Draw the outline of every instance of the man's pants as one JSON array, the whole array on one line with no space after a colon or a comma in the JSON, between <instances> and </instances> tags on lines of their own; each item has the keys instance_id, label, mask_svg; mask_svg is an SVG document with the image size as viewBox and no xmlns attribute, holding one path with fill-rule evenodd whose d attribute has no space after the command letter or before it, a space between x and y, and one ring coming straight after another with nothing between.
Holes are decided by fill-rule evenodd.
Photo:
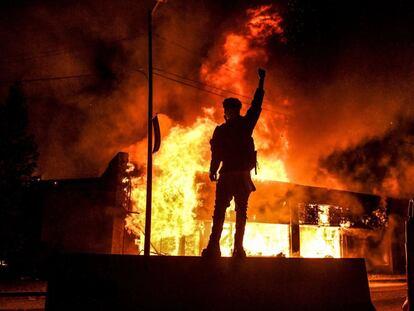
<instances>
[{"instance_id":1,"label":"man's pants","mask_svg":"<svg viewBox=\"0 0 414 311\"><path fill-rule=\"evenodd\" d=\"M226 209L228 208L233 197L235 201L236 219L236 230L234 244L234 249L239 249L243 247L243 240L247 216L248 199L251 192L255 190L254 186L251 180L249 172L237 173L233 173L221 174L216 187L216 194L212 231L210 236L209 247L219 247L219 243L225 218Z\"/></svg>"}]
</instances>

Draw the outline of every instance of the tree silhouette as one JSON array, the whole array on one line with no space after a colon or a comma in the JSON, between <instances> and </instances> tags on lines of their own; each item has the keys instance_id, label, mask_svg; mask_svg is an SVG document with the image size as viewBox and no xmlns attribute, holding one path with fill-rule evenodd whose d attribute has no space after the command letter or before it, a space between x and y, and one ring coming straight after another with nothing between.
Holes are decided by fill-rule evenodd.
<instances>
[{"instance_id":1,"label":"tree silhouette","mask_svg":"<svg viewBox=\"0 0 414 311\"><path fill-rule=\"evenodd\" d=\"M0 103L0 259L5 259L13 257L24 251L27 232L24 225L27 224L26 214L29 207L23 203L25 189L28 184L35 169L38 156L37 147L32 136L28 132L28 118L26 104L26 98L23 92L21 83L15 82L10 88L6 99Z\"/></svg>"}]
</instances>

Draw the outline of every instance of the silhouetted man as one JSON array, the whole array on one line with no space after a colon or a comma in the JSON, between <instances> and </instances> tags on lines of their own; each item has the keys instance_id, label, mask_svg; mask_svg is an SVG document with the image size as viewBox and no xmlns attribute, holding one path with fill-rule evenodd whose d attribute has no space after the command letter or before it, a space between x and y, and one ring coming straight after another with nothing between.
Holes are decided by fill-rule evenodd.
<instances>
[{"instance_id":1,"label":"silhouetted man","mask_svg":"<svg viewBox=\"0 0 414 311\"><path fill-rule=\"evenodd\" d=\"M252 103L245 116L240 116L241 102L236 98L226 98L223 103L225 123L217 127L210 142L212 155L209 176L211 181L217 181L217 171L222 163L216 188L216 195L212 230L207 248L203 250L202 257L220 257L221 255L219 243L224 223L226 209L230 206L230 202L234 196L236 215L236 230L234 240L234 244L233 257L238 257L245 258L246 254L243 247L243 240L247 216L247 209L248 199L251 192L256 190L254 185L251 179L250 172L256 165L256 153L252 136L253 131L260 115L264 92L263 88L265 75L265 71L259 68L259 85L255 93Z\"/></svg>"}]
</instances>

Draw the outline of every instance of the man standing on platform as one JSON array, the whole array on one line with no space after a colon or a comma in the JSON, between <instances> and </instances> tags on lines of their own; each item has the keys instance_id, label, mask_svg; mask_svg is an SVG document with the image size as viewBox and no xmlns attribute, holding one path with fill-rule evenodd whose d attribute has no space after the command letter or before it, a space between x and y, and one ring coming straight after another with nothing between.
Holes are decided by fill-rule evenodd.
<instances>
[{"instance_id":1,"label":"man standing on platform","mask_svg":"<svg viewBox=\"0 0 414 311\"><path fill-rule=\"evenodd\" d=\"M243 245L243 240L247 216L247 211L248 199L251 192L256 190L250 175L250 171L256 167L256 153L252 136L253 131L261 112L261 108L264 94L264 88L265 70L259 68L259 84L250 107L245 116L240 116L241 103L239 99L235 98L226 98L223 103L225 123L217 127L210 142L212 155L209 176L211 181L217 181L217 172L221 163L222 163L216 188L216 194L212 230L207 248L202 251L202 257L221 257L220 244L219 244L224 222L226 209L230 206L230 202L234 196L236 215L236 230L234 238L234 244L233 257L244 258L246 255Z\"/></svg>"}]
</instances>

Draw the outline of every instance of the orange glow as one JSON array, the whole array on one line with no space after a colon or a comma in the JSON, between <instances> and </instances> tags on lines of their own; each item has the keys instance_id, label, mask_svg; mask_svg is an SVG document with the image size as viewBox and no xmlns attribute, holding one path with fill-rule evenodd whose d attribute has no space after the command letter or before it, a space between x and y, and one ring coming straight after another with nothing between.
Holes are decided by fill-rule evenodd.
<instances>
[{"instance_id":1,"label":"orange glow","mask_svg":"<svg viewBox=\"0 0 414 311\"><path fill-rule=\"evenodd\" d=\"M247 222L245 232L244 247L248 256L275 256L283 254L285 257L289 256L290 247L289 238L289 225L285 224L265 224L263 223ZM235 227L235 223L225 223L222 238L220 242L222 256L231 256L233 248Z\"/></svg>"},{"instance_id":2,"label":"orange glow","mask_svg":"<svg viewBox=\"0 0 414 311\"><path fill-rule=\"evenodd\" d=\"M194 236L203 226L197 221L194 212L199 203L199 189L201 185L196 183L196 175L200 172L208 172L210 157L209 139L217 123L211 120L211 115L207 114L204 118L199 118L191 127L176 126L171 129L168 136L164 138L162 147L154 158L154 171L152 215L152 239L155 244L165 238L173 238L177 242L172 254L177 255L179 251L177 241L183 236ZM127 229L138 235L143 233L145 220L146 184L145 178L132 178L132 200L136 214L132 214L127 217ZM261 176L283 180L288 178L282 162L274 162L270 159L265 159L260 170ZM186 254L199 255L195 244ZM249 242L246 234L246 244L254 244L257 242ZM252 254L260 252L252 249ZM265 163L271 164L267 167Z\"/></svg>"},{"instance_id":3,"label":"orange glow","mask_svg":"<svg viewBox=\"0 0 414 311\"><path fill-rule=\"evenodd\" d=\"M341 257L340 236L340 228L338 227L321 226L307 225L300 225L300 253L302 257L317 258L330 257L339 258Z\"/></svg>"},{"instance_id":4,"label":"orange glow","mask_svg":"<svg viewBox=\"0 0 414 311\"><path fill-rule=\"evenodd\" d=\"M246 61L258 61L263 65L267 60L267 55L264 47L260 45L268 38L274 34L283 34L283 30L280 25L282 20L278 13L274 11L272 5L262 6L255 9L249 9L247 13L249 20L241 30L234 32L227 33L221 53L221 59L211 59L202 64L201 71L201 78L208 83L220 88L225 88L235 92L244 94L246 90L246 84L243 78L247 71L245 65Z\"/></svg>"},{"instance_id":5,"label":"orange glow","mask_svg":"<svg viewBox=\"0 0 414 311\"><path fill-rule=\"evenodd\" d=\"M215 109L209 108L191 125L186 127L179 125L171 127L163 138L160 151L154 155L154 167L151 240L153 253L175 255L199 255L207 237L203 236L211 224L210 220L201 220L196 217L195 211L202 203L200 189L204 185L195 178L200 172L207 174L210 158L210 138L217 124L223 122L214 118ZM265 49L260 46L272 34L283 34L280 17L270 5L246 11L249 20L243 28L238 31L227 33L219 57L210 57L201 65L200 74L203 80L216 87L244 94L253 87L244 78L247 71L246 63L258 60L264 65L267 59ZM289 148L286 131L283 129L275 147L274 122L280 122L279 116L263 111L254 134L259 163L258 174L252 177L257 180L289 181L283 160ZM289 224L270 224L247 222L244 244L248 256L289 256L290 251L289 234ZM329 255L339 257L336 242L327 242L336 239L336 232L328 227L320 227L316 232L301 226L301 243L303 256L316 257ZM137 242L139 249L143 249L143 236L145 220L146 182L144 177L132 178L132 190L131 194L134 212L126 218L126 228L138 237ZM233 246L234 222L225 222L221 243L223 256L230 256ZM131 157L141 160L140 165L145 166L142 147L146 142L142 141L134 148L136 155ZM234 205L228 210L234 210Z\"/></svg>"},{"instance_id":6,"label":"orange glow","mask_svg":"<svg viewBox=\"0 0 414 311\"><path fill-rule=\"evenodd\" d=\"M257 39L265 39L270 36L274 34L283 34L283 29L281 26L282 19L278 13L274 11L272 5L266 5L260 7L256 9L250 9L246 12L251 19L247 25L249 30L249 35Z\"/></svg>"},{"instance_id":7,"label":"orange glow","mask_svg":"<svg viewBox=\"0 0 414 311\"><path fill-rule=\"evenodd\" d=\"M300 253L302 257L320 258L325 257L341 258L341 244L340 227L334 227L330 226L330 216L329 214L331 205L325 204L318 204L316 205L318 212L318 226L312 225L300 225Z\"/></svg>"},{"instance_id":8,"label":"orange glow","mask_svg":"<svg viewBox=\"0 0 414 311\"><path fill-rule=\"evenodd\" d=\"M197 120L193 126L188 128L177 126L171 129L169 134L163 141L162 147L154 158L154 170L152 210L152 241L158 241L165 238L174 237L177 241L183 236L190 236L199 228L193 211L197 206L198 202L197 193L198 186L195 180L197 172L208 171L209 146L208 142L210 134L216 125L213 121L205 117ZM140 228L134 231L143 231L145 222L146 182L144 178L133 179L132 199L134 206L134 210L139 213L128 216L128 223ZM173 255L178 253L178 246L173 251Z\"/></svg>"},{"instance_id":9,"label":"orange glow","mask_svg":"<svg viewBox=\"0 0 414 311\"><path fill-rule=\"evenodd\" d=\"M252 58L256 56L258 52L250 50L248 37L231 33L227 35L223 48L225 60L220 66L216 67L208 62L203 64L201 68L201 78L208 83L220 88L225 88L235 92L244 94L245 92L244 84L241 78L247 73L243 63L249 58Z\"/></svg>"}]
</instances>

